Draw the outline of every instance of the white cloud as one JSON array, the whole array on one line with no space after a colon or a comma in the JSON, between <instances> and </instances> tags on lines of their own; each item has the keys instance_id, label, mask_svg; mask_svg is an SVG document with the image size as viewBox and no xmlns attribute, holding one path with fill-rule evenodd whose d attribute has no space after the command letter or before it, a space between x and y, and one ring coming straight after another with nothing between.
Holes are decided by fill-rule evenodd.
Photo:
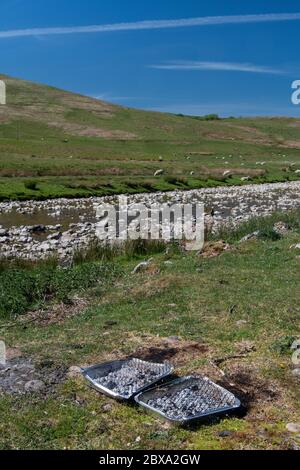
<instances>
[{"instance_id":1,"label":"white cloud","mask_svg":"<svg viewBox=\"0 0 300 470\"><path fill-rule=\"evenodd\" d=\"M300 20L300 13L272 13L267 14L244 15L228 16L222 16L200 17L183 19L167 20L151 20L134 22L84 26L43 28L20 29L4 31L0 31L0 38L28 37L33 36L68 34L91 33L112 32L119 31L142 30L159 29L185 27L217 25L231 24L250 23L289 21Z\"/></svg>"},{"instance_id":2,"label":"white cloud","mask_svg":"<svg viewBox=\"0 0 300 470\"><path fill-rule=\"evenodd\" d=\"M137 98L130 96L121 96L115 95L111 93L101 93L93 94L87 93L87 95L99 100L106 101L126 101L130 100L137 99Z\"/></svg>"},{"instance_id":3,"label":"white cloud","mask_svg":"<svg viewBox=\"0 0 300 470\"><path fill-rule=\"evenodd\" d=\"M228 71L249 72L253 73L276 74L281 74L285 73L284 71L266 66L258 65L247 63L240 63L220 62L186 61L180 62L168 63L160 65L153 65L149 67L151 68L169 70L195 71L199 70L214 71Z\"/></svg>"}]
</instances>

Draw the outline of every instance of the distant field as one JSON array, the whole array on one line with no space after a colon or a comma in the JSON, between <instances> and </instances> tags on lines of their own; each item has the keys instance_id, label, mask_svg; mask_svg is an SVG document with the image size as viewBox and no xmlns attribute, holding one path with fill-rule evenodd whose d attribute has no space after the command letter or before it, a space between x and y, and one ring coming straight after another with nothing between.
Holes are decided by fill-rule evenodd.
<instances>
[{"instance_id":1,"label":"distant field","mask_svg":"<svg viewBox=\"0 0 300 470\"><path fill-rule=\"evenodd\" d=\"M7 106L0 106L0 200L58 197L77 197L125 192L136 192L194 188L228 184L245 184L243 177L254 183L282 181L300 179L300 124L300 120L287 118L241 118L217 119L213 116L198 118L128 109L53 88L0 75L0 79L5 80L7 85ZM154 173L161 168L165 172L160 176L154 178Z\"/></svg>"}]
</instances>

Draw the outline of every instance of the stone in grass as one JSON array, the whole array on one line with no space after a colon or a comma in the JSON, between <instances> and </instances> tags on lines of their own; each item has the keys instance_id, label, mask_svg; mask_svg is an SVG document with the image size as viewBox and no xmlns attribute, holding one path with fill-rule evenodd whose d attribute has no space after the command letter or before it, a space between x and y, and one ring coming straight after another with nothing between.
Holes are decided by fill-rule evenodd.
<instances>
[{"instance_id":1,"label":"stone in grass","mask_svg":"<svg viewBox=\"0 0 300 470\"><path fill-rule=\"evenodd\" d=\"M300 368L296 368L294 369L293 369L291 373L294 377L299 377L300 379Z\"/></svg>"},{"instance_id":2,"label":"stone in grass","mask_svg":"<svg viewBox=\"0 0 300 470\"><path fill-rule=\"evenodd\" d=\"M283 236L288 233L289 229L289 225L284 222L281 221L277 222L276 222L273 227L273 230L280 235Z\"/></svg>"},{"instance_id":3,"label":"stone in grass","mask_svg":"<svg viewBox=\"0 0 300 470\"><path fill-rule=\"evenodd\" d=\"M105 412L108 412L112 410L112 404L108 403L107 403L102 406L102 410Z\"/></svg>"},{"instance_id":4,"label":"stone in grass","mask_svg":"<svg viewBox=\"0 0 300 470\"><path fill-rule=\"evenodd\" d=\"M81 370L80 367L76 366L72 366L68 369L67 376L69 378L75 378L81 374Z\"/></svg>"},{"instance_id":5,"label":"stone in grass","mask_svg":"<svg viewBox=\"0 0 300 470\"><path fill-rule=\"evenodd\" d=\"M150 260L146 261L140 263L133 269L132 274L135 274L146 269L148 267L152 260L152 257Z\"/></svg>"},{"instance_id":6,"label":"stone in grass","mask_svg":"<svg viewBox=\"0 0 300 470\"><path fill-rule=\"evenodd\" d=\"M231 437L234 433L231 431L225 430L220 432L219 431L218 436L223 438L227 437Z\"/></svg>"},{"instance_id":7,"label":"stone in grass","mask_svg":"<svg viewBox=\"0 0 300 470\"><path fill-rule=\"evenodd\" d=\"M300 424L298 423L288 423L286 426L286 428L289 432L294 433L295 433L299 434L300 432Z\"/></svg>"},{"instance_id":8,"label":"stone in grass","mask_svg":"<svg viewBox=\"0 0 300 470\"><path fill-rule=\"evenodd\" d=\"M45 383L40 380L33 380L26 382L25 387L24 387L26 392L37 393L41 391L45 388Z\"/></svg>"},{"instance_id":9,"label":"stone in grass","mask_svg":"<svg viewBox=\"0 0 300 470\"><path fill-rule=\"evenodd\" d=\"M178 336L171 336L167 338L167 341L172 343L181 341L181 338Z\"/></svg>"},{"instance_id":10,"label":"stone in grass","mask_svg":"<svg viewBox=\"0 0 300 470\"><path fill-rule=\"evenodd\" d=\"M248 234L242 238L240 239L239 243L241 243L258 237L260 233L259 231L255 231L253 232L249 234Z\"/></svg>"}]
</instances>

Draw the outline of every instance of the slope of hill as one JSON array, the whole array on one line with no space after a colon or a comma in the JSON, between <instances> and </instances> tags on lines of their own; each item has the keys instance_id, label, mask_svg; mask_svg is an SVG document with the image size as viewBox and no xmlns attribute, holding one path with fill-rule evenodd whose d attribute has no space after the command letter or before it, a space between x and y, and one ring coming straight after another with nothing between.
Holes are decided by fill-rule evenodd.
<instances>
[{"instance_id":1,"label":"slope of hill","mask_svg":"<svg viewBox=\"0 0 300 470\"><path fill-rule=\"evenodd\" d=\"M130 109L49 87L0 75L7 85L7 105L0 105L0 199L10 199L88 196L125 192L136 192L201 187L222 184L245 184L249 181L256 182L292 180L300 178L300 120L288 118L242 118L218 119L189 117ZM164 170L162 175L154 177L156 170Z\"/></svg>"}]
</instances>

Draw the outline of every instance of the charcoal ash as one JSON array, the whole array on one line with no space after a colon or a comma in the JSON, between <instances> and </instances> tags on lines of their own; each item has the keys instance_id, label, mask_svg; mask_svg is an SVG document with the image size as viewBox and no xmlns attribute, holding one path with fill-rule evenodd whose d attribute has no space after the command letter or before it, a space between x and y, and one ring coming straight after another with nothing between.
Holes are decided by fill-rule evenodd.
<instances>
[{"instance_id":1,"label":"charcoal ash","mask_svg":"<svg viewBox=\"0 0 300 470\"><path fill-rule=\"evenodd\" d=\"M47 395L54 392L57 385L61 383L65 380L66 372L65 366L52 364L46 367L42 364L33 363L32 359L25 357L19 357L6 361L6 365L0 365L0 395L23 395L31 393L37 393Z\"/></svg>"},{"instance_id":2,"label":"charcoal ash","mask_svg":"<svg viewBox=\"0 0 300 470\"><path fill-rule=\"evenodd\" d=\"M116 394L126 397L130 397L148 384L158 380L164 372L165 368L165 365L158 365L132 359L124 363L119 369L111 371L106 376L96 374L94 377L94 382L105 388Z\"/></svg>"},{"instance_id":3,"label":"charcoal ash","mask_svg":"<svg viewBox=\"0 0 300 470\"><path fill-rule=\"evenodd\" d=\"M164 392L150 398L145 402L147 406L163 414L170 419L179 420L191 419L199 415L213 413L224 408L230 408L234 406L236 401L235 397L229 392L217 386L212 382L207 379L202 379L198 379L188 380L179 386L170 386L169 390L165 390Z\"/></svg>"}]
</instances>

